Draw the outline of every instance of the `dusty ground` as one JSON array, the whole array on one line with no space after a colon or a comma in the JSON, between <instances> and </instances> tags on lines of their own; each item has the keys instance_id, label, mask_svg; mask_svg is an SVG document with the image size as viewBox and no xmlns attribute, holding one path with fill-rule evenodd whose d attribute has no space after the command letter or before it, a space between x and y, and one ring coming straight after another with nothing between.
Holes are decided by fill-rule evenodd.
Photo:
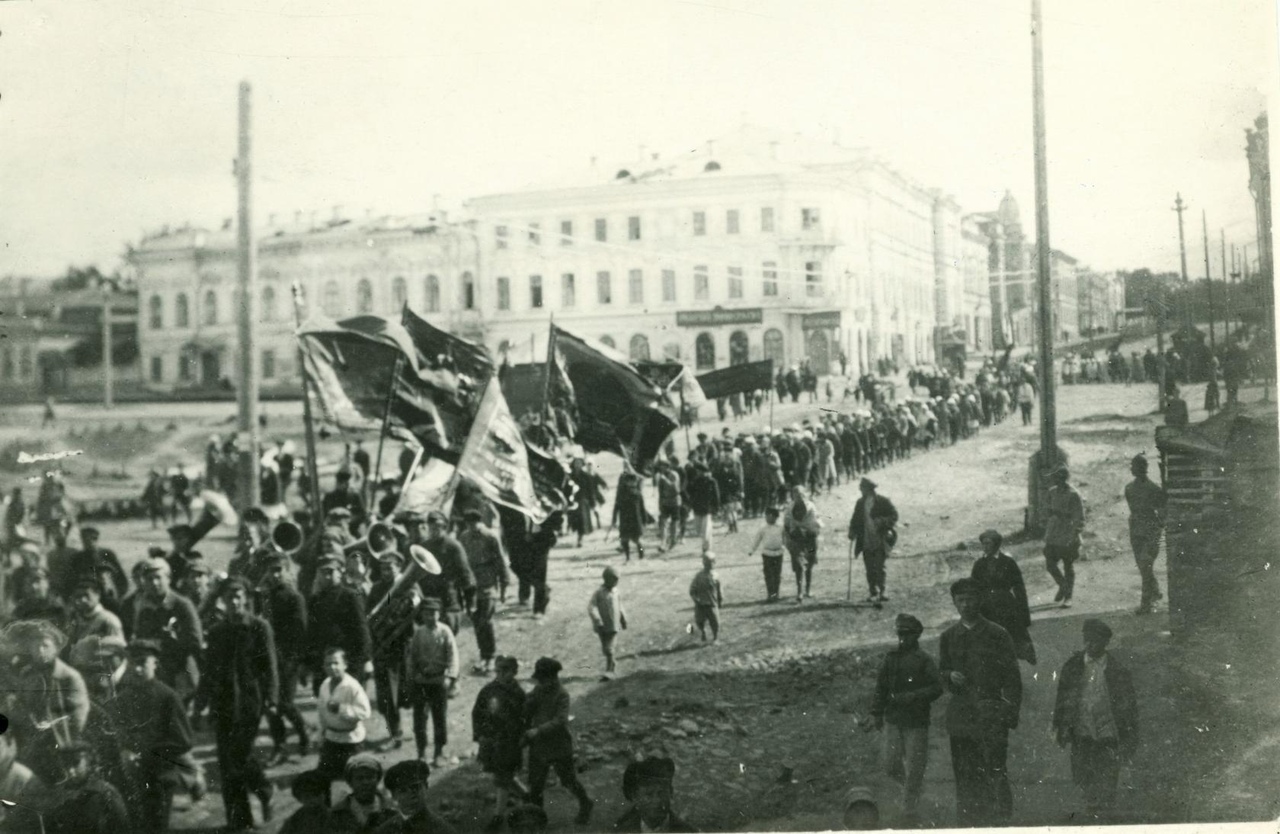
<instances>
[{"instance_id":1,"label":"dusty ground","mask_svg":"<svg viewBox=\"0 0 1280 834\"><path fill-rule=\"evenodd\" d=\"M519 657L526 671L539 655L554 654L565 664L585 785L599 801L593 830L605 829L621 811L620 775L629 754L663 749L679 763L678 802L685 816L705 830L804 830L837 827L847 789L863 783L876 789L891 825L896 815L894 792L876 773L878 737L857 730L856 717L866 714L876 663L892 636L893 615L908 610L926 622L925 649L936 653L936 636L955 618L945 586L970 570L978 532L990 526L1011 534L1022 526L1027 458L1038 444L1038 433L1013 419L967 442L892 465L874 476L902 513L901 541L888 569L890 602L882 611L845 605L848 565L844 531L857 489L847 485L817 499L827 520L812 601L765 605L758 559L744 557L758 522L745 522L736 536L717 531L716 548L726 601L721 642L705 649L684 630L693 613L685 591L698 563L693 546L628 564L598 532L579 550L566 541L552 553L552 603L548 619L536 624L524 609L508 608L499 615L499 650ZM1154 451L1154 388L1111 385L1060 388L1060 439L1088 508L1089 531L1073 610L1040 609L1033 630L1041 663L1023 668L1026 691L1020 729L1012 735L1010 763L1018 825L1066 824L1080 804L1062 753L1048 736L1055 671L1079 645L1079 622L1086 615L1104 616L1117 632L1113 651L1133 668L1142 702L1145 744L1125 781L1124 819L1148 822L1275 819L1280 738L1271 732L1280 711L1273 689L1274 659L1258 656L1249 642L1173 645L1163 616L1133 617L1139 586L1128 548L1122 490L1131 454ZM443 811L464 827L475 828L491 814L488 783L471 760L469 710L482 680L464 675L461 696L451 703L450 750L462 763L432 776L433 796ZM599 683L600 657L584 609L604 565L619 567L632 628L619 640L621 676L611 683ZM951 825L953 792L946 735L934 729L926 791L926 825ZM218 416L184 413L160 455L198 452ZM1010 548L1021 562L1033 603L1048 603L1054 590L1032 542ZM108 526L103 538L130 561L146 543L162 538L140 522ZM174 827L198 830L221 823L221 805L216 792L195 808L174 812ZM551 787L547 802L553 830L572 830L573 802L564 791ZM814 405L777 407L775 425L816 415ZM203 549L215 562L229 556L229 538L219 531ZM281 786L314 759L272 771ZM459 641L467 665L475 656L474 637L466 627ZM369 737L376 742L386 735L380 719L373 720ZM605 478L616 480L615 462L601 455ZM854 564L854 599L863 586L861 564ZM783 767L792 768L794 783L779 782ZM212 758L211 738L205 738L200 756ZM281 791L280 813L292 806Z\"/></svg>"}]
</instances>

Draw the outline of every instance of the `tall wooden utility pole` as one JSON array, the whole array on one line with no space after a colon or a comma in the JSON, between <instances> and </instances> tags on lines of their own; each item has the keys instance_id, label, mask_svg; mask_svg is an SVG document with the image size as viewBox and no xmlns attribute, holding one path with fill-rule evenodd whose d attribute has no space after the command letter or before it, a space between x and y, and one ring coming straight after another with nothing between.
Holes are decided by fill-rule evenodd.
<instances>
[{"instance_id":1,"label":"tall wooden utility pole","mask_svg":"<svg viewBox=\"0 0 1280 834\"><path fill-rule=\"evenodd\" d=\"M103 396L103 404L106 409L112 408L114 403L114 381L112 357L113 348L112 293L110 284L104 283L102 288L104 295L103 312L102 316L103 326L102 346L103 350L103 366L102 371L104 387Z\"/></svg>"},{"instance_id":2,"label":"tall wooden utility pole","mask_svg":"<svg viewBox=\"0 0 1280 834\"><path fill-rule=\"evenodd\" d=\"M1202 229L1204 250L1205 270L1209 318L1209 335L1211 352L1216 349L1214 321L1215 315L1213 290L1210 263L1209 241L1207 235L1207 214L1202 208Z\"/></svg>"},{"instance_id":3,"label":"tall wooden utility pole","mask_svg":"<svg viewBox=\"0 0 1280 834\"><path fill-rule=\"evenodd\" d=\"M1037 273L1040 342L1041 436L1040 462L1044 470L1057 466L1055 379L1053 359L1053 341L1054 333L1051 291L1051 256L1047 184L1046 133L1043 52L1043 20L1040 0L1032 0L1033 94L1033 117L1036 211Z\"/></svg>"},{"instance_id":4,"label":"tall wooden utility pole","mask_svg":"<svg viewBox=\"0 0 1280 834\"><path fill-rule=\"evenodd\" d=\"M239 89L239 114L238 147L235 170L238 188L238 232L237 237L239 304L238 334L239 340L237 400L238 406L240 496L243 501L242 507L256 506L259 502L258 405L259 373L256 344L257 304L256 243L252 225L251 88L248 82L241 82Z\"/></svg>"},{"instance_id":5,"label":"tall wooden utility pole","mask_svg":"<svg viewBox=\"0 0 1280 834\"><path fill-rule=\"evenodd\" d=\"M1179 191L1176 198L1174 210L1178 216L1178 225L1181 261L1181 275L1184 287L1184 293L1189 282L1183 220L1183 213L1186 208ZM1189 329L1191 325L1190 299L1184 304L1184 323Z\"/></svg>"}]
</instances>

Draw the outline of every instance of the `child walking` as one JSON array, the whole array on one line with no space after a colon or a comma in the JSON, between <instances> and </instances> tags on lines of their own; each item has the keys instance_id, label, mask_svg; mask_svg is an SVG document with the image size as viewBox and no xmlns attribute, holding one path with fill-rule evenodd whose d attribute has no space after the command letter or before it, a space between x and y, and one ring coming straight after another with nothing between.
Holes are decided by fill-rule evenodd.
<instances>
[{"instance_id":1,"label":"child walking","mask_svg":"<svg viewBox=\"0 0 1280 834\"><path fill-rule=\"evenodd\" d=\"M346 763L359 749L366 736L365 722L372 716L371 704L363 687L355 678L348 674L345 650L333 647L326 649L324 661L327 676L320 688L316 705L322 729L322 742L317 770L332 782L344 778Z\"/></svg>"},{"instance_id":2,"label":"child walking","mask_svg":"<svg viewBox=\"0 0 1280 834\"><path fill-rule=\"evenodd\" d=\"M713 643L718 640L719 624L718 612L722 602L721 585L714 571L716 558L710 551L704 551L702 555L702 569L696 574L691 583L689 593L694 602L695 616L695 624L701 633L702 642L707 642L706 628L710 624Z\"/></svg>"},{"instance_id":3,"label":"child walking","mask_svg":"<svg viewBox=\"0 0 1280 834\"><path fill-rule=\"evenodd\" d=\"M606 663L606 675L612 674L616 669L614 654L615 643L618 631L627 629L627 618L617 586L619 582L619 575L613 567L606 567L602 574L603 584L592 596L588 608L588 613L601 642L602 650Z\"/></svg>"},{"instance_id":4,"label":"child walking","mask_svg":"<svg viewBox=\"0 0 1280 834\"><path fill-rule=\"evenodd\" d=\"M458 677L458 657L454 635L447 625L439 621L441 605L438 599L427 597L418 607L416 614L419 623L406 649L405 676L409 683L409 698L413 711L413 725L418 760L425 760L427 743L426 725L427 713L431 715L433 726L434 766L438 768L446 764L443 754L447 739L447 709L449 693Z\"/></svg>"},{"instance_id":5,"label":"child walking","mask_svg":"<svg viewBox=\"0 0 1280 834\"><path fill-rule=\"evenodd\" d=\"M759 549L762 555L764 577L768 602L777 602L780 597L780 583L784 552L784 532L782 527L778 525L779 511L776 507L768 507L765 511L765 525L761 527L747 555L751 556Z\"/></svg>"}]
</instances>

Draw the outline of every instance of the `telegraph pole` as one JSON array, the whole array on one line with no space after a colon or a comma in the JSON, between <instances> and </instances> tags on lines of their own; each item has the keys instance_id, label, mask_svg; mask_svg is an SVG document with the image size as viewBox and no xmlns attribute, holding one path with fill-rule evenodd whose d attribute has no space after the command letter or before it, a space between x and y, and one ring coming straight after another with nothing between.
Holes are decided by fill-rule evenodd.
<instances>
[{"instance_id":1,"label":"telegraph pole","mask_svg":"<svg viewBox=\"0 0 1280 834\"><path fill-rule=\"evenodd\" d=\"M109 409L113 407L114 401L114 382L112 358L113 345L112 320L112 297L110 284L103 284L104 299L102 320L103 324L102 346L103 350L103 380L104 384L103 401L104 408Z\"/></svg>"},{"instance_id":2,"label":"telegraph pole","mask_svg":"<svg viewBox=\"0 0 1280 834\"><path fill-rule=\"evenodd\" d=\"M1207 214L1202 208L1202 225L1207 293L1209 312L1209 333L1211 354L1216 348L1214 322L1215 312L1214 307L1209 244L1207 233Z\"/></svg>"},{"instance_id":3,"label":"telegraph pole","mask_svg":"<svg viewBox=\"0 0 1280 834\"><path fill-rule=\"evenodd\" d=\"M1174 209L1178 216L1178 225L1181 261L1181 275L1185 289L1189 282L1183 220L1183 212L1187 209L1178 191ZM1190 329L1191 319L1189 300L1185 305L1185 314L1186 324Z\"/></svg>"},{"instance_id":4,"label":"telegraph pole","mask_svg":"<svg viewBox=\"0 0 1280 834\"><path fill-rule=\"evenodd\" d=\"M1038 290L1041 380L1041 439L1040 460L1043 470L1057 465L1055 382L1053 358L1053 314L1050 281L1051 257L1047 185L1046 132L1043 51L1043 18L1040 0L1032 0L1033 121L1035 171L1037 262L1037 286Z\"/></svg>"},{"instance_id":5,"label":"telegraph pole","mask_svg":"<svg viewBox=\"0 0 1280 834\"><path fill-rule=\"evenodd\" d=\"M256 244L252 227L251 88L247 81L239 84L239 111L238 150L235 167L238 190L238 231L237 235L239 306L239 360L237 394L238 407L240 495L243 499L242 508L259 504L258 405L259 374L256 345L257 303Z\"/></svg>"}]
</instances>

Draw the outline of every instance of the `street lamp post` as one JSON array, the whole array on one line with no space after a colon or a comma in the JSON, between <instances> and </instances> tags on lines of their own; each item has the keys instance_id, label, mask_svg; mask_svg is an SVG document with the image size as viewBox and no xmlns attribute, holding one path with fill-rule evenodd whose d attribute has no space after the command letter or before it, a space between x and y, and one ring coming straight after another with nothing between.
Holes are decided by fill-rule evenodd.
<instances>
[{"instance_id":1,"label":"street lamp post","mask_svg":"<svg viewBox=\"0 0 1280 834\"><path fill-rule=\"evenodd\" d=\"M1051 291L1051 255L1047 185L1047 166L1043 56L1043 20L1040 0L1032 0L1033 116L1035 175L1037 254L1037 280L1041 370L1041 464L1046 470L1057 463L1055 383L1053 369L1053 339L1054 333Z\"/></svg>"}]
</instances>

